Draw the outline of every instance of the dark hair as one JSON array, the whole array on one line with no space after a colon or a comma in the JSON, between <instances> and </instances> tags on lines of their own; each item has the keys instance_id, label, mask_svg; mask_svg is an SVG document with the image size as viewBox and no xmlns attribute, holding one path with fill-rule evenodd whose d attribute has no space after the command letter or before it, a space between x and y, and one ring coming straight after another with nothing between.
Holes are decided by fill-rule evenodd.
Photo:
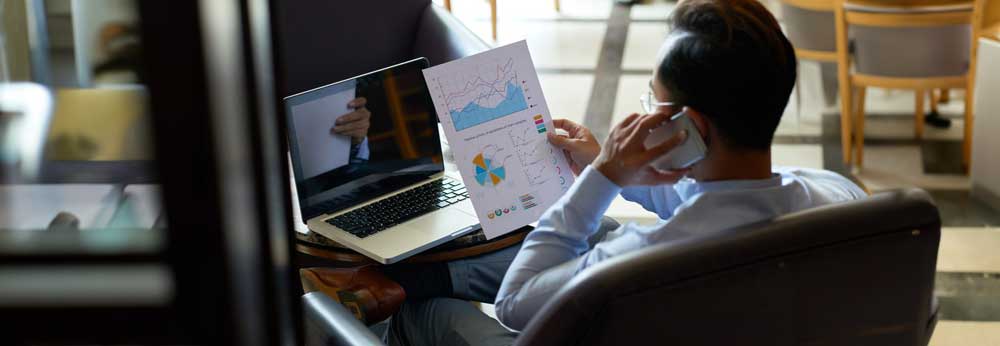
<instances>
[{"instance_id":1,"label":"dark hair","mask_svg":"<svg viewBox=\"0 0 1000 346\"><path fill-rule=\"evenodd\" d=\"M755 0L686 0L680 2L671 15L672 35L680 35L670 51L666 53L658 68L659 80L671 93L674 101L702 112L719 131L723 141L732 148L741 149L768 150L795 82L797 65L793 48L782 32L777 21L764 6Z\"/></svg>"}]
</instances>

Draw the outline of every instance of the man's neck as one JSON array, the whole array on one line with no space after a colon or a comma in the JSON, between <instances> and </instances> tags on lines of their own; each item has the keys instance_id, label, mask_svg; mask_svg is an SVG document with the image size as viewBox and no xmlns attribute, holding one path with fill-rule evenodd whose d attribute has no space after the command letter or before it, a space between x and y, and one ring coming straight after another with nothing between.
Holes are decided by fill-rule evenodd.
<instances>
[{"instance_id":1,"label":"man's neck","mask_svg":"<svg viewBox=\"0 0 1000 346\"><path fill-rule=\"evenodd\" d=\"M698 181L706 182L711 181L734 180L754 180L767 179L771 177L772 171L771 160L769 151L749 151L733 152L729 151L723 152L715 152L710 154L711 158L702 162L691 172L690 176Z\"/></svg>"}]
</instances>

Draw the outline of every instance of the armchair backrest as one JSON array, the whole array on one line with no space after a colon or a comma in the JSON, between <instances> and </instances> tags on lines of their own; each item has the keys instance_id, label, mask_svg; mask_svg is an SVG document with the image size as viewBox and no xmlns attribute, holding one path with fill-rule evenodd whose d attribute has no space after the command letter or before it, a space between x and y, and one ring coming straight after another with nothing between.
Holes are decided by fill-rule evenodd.
<instances>
[{"instance_id":1,"label":"armchair backrest","mask_svg":"<svg viewBox=\"0 0 1000 346\"><path fill-rule=\"evenodd\" d=\"M518 345L603 345L664 344L697 345L925 345L933 327L932 297L940 227L939 213L928 195L919 189L878 194L867 199L803 211L751 226L708 234L656 246L603 262L573 279L536 315L518 339Z\"/></svg>"},{"instance_id":2,"label":"armchair backrest","mask_svg":"<svg viewBox=\"0 0 1000 346\"><path fill-rule=\"evenodd\" d=\"M417 36L417 28L426 8L431 5L431 0L410 0L404 1L384 0L345 1L333 0L276 1L275 41L279 52L284 85L283 92L286 96L405 61L413 56L413 46Z\"/></svg>"}]
</instances>

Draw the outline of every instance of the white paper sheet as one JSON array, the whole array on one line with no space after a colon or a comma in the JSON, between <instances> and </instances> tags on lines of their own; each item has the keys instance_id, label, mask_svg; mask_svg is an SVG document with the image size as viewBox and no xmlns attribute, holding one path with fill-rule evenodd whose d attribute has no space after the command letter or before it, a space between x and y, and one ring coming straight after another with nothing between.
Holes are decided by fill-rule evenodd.
<instances>
[{"instance_id":1,"label":"white paper sheet","mask_svg":"<svg viewBox=\"0 0 1000 346\"><path fill-rule=\"evenodd\" d=\"M350 85L336 92L308 102L292 106L292 115L295 137L301 163L303 179L306 179L340 167L349 163L350 147L350 137L336 134L330 132L334 126L336 119L351 112L347 104L355 98L355 86Z\"/></svg>"},{"instance_id":2,"label":"white paper sheet","mask_svg":"<svg viewBox=\"0 0 1000 346\"><path fill-rule=\"evenodd\" d=\"M487 238L494 238L536 221L572 184L573 176L563 155L548 143L545 134L555 130L525 40L479 54L426 69L423 73L460 173L467 188Z\"/></svg>"}]
</instances>

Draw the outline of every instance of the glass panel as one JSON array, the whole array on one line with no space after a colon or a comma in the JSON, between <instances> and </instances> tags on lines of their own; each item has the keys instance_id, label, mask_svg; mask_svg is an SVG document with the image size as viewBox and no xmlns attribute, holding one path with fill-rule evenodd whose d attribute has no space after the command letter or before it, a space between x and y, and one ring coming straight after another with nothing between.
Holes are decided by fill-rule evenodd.
<instances>
[{"instance_id":1,"label":"glass panel","mask_svg":"<svg viewBox=\"0 0 1000 346\"><path fill-rule=\"evenodd\" d=\"M0 0L0 109L0 221L0 254L80 254L155 253L161 248L165 221L150 139L149 96L142 79L142 49L136 0Z\"/></svg>"}]
</instances>

